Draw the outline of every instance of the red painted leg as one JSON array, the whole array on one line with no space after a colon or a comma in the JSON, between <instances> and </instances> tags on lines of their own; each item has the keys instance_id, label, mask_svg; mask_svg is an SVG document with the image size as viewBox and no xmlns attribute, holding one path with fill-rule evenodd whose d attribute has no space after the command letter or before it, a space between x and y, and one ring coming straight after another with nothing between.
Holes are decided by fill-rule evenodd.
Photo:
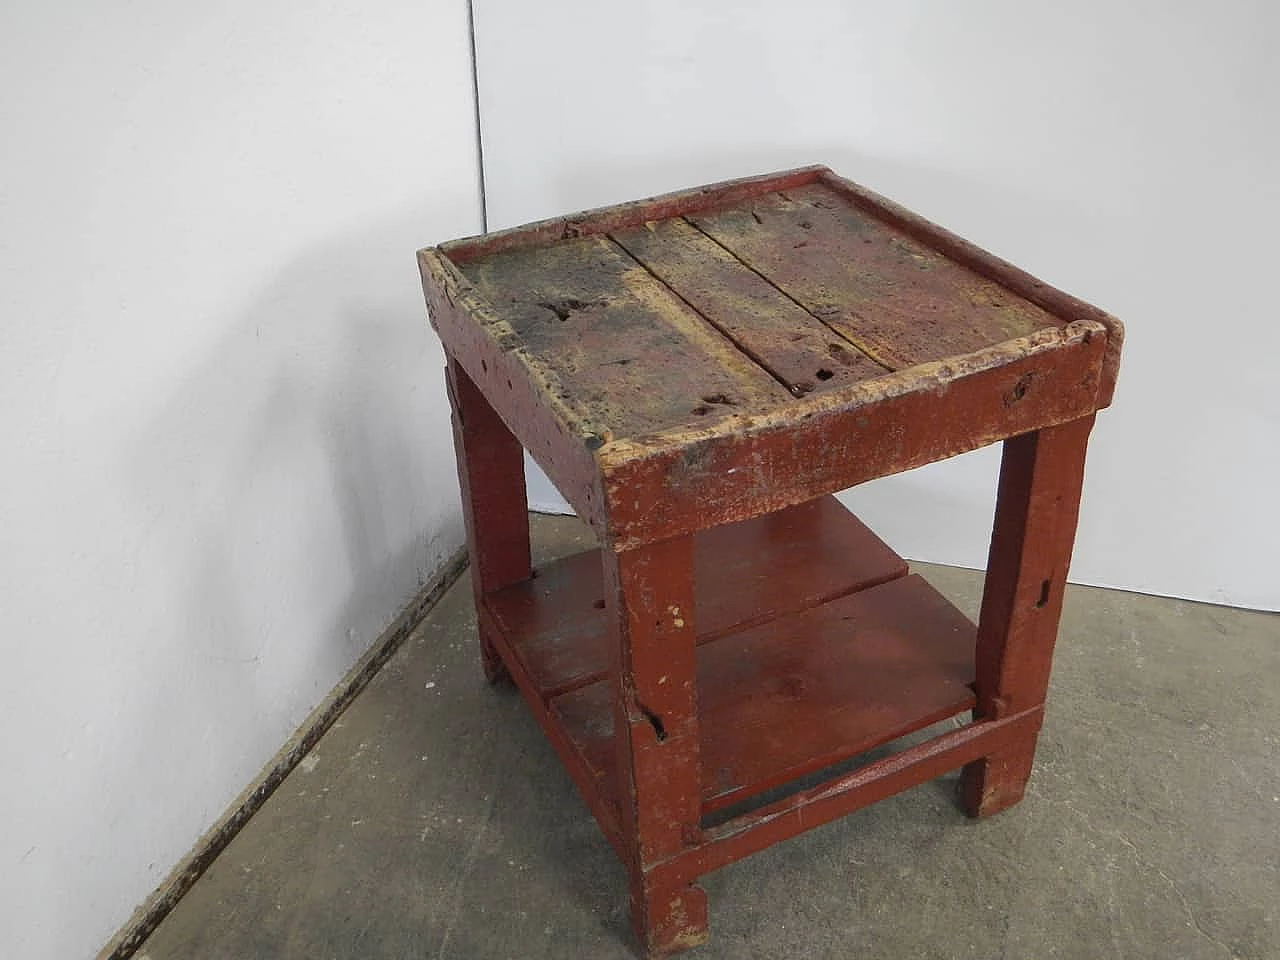
<instances>
[{"instance_id":1,"label":"red painted leg","mask_svg":"<svg viewBox=\"0 0 1280 960\"><path fill-rule=\"evenodd\" d=\"M999 718L1044 704L1077 521L1087 442L1094 418L1090 417L1005 440L996 512L978 631L976 718ZM1032 768L1039 728L1032 729L1022 741L965 767L961 783L962 801L972 817L994 814L1021 800Z\"/></svg>"},{"instance_id":2,"label":"red painted leg","mask_svg":"<svg viewBox=\"0 0 1280 960\"><path fill-rule=\"evenodd\" d=\"M447 365L447 381L453 413L454 437L476 607L481 608L485 595L531 576L529 531L522 448L477 387L452 357ZM479 626L482 664L486 677L493 683L509 676L492 641Z\"/></svg>"},{"instance_id":3,"label":"red painted leg","mask_svg":"<svg viewBox=\"0 0 1280 960\"><path fill-rule=\"evenodd\" d=\"M618 627L613 676L623 829L628 843L633 927L646 957L662 957L702 943L707 939L706 895L697 886L664 880L660 862L699 842L701 806L698 724L696 715L693 541L689 536L618 553L604 552L607 603Z\"/></svg>"},{"instance_id":4,"label":"red painted leg","mask_svg":"<svg viewBox=\"0 0 1280 960\"><path fill-rule=\"evenodd\" d=\"M646 960L656 960L707 943L709 934L707 898L705 893L698 885L688 884L678 886L666 885L650 876L632 880L631 909L633 927Z\"/></svg>"}]
</instances>

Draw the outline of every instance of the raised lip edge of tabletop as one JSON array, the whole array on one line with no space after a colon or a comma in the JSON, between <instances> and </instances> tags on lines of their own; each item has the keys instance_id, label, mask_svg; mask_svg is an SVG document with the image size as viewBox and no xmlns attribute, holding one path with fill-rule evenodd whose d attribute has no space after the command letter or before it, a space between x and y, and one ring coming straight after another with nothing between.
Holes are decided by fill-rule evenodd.
<instances>
[{"instance_id":1,"label":"raised lip edge of tabletop","mask_svg":"<svg viewBox=\"0 0 1280 960\"><path fill-rule=\"evenodd\" d=\"M751 176L728 179L616 204L606 205L491 232L454 239L418 252L433 250L453 265L500 251L638 226L649 221L738 203L756 196L820 181L876 218L886 221L948 258L1001 285L1067 323L1078 320L1095 320L1106 329L1108 344L1097 408L1109 407L1113 397L1124 337L1124 325L1116 316L1051 285L1023 269L879 193L837 173L825 164L813 164Z\"/></svg>"},{"instance_id":2,"label":"raised lip edge of tabletop","mask_svg":"<svg viewBox=\"0 0 1280 960\"><path fill-rule=\"evenodd\" d=\"M1052 328L945 361L932 361L828 394L799 398L782 411L759 415L734 415L703 428L642 441L619 440L604 444L594 454L608 517L608 531L615 551L683 535L708 526L740 520L963 453L1012 436L1076 420L1094 413L1103 328L1094 321L1076 321L1063 328ZM900 431L912 406L930 406L944 396L965 408L971 417L953 431ZM851 456L826 442L834 432L846 438L847 446L871 450L878 444L898 444L892 456ZM628 490L653 488L661 483L670 494L658 512L649 504L634 504ZM1039 403L1020 403L1019 398L1031 383L1040 395ZM686 489L696 490L697 496L674 493Z\"/></svg>"},{"instance_id":3,"label":"raised lip edge of tabletop","mask_svg":"<svg viewBox=\"0 0 1280 960\"><path fill-rule=\"evenodd\" d=\"M752 515L736 510L719 510L703 524L671 529L659 538L641 528L618 529L611 491L640 464L656 467L676 449L705 448L730 438L757 438L787 424L866 412L873 406L912 394L944 392L954 384L1003 368L1008 370L1051 351L1075 348L1100 336L1105 344L1092 391L1075 390L1071 403L1058 403L1039 417L1023 416L1014 430L973 430L943 456L964 452L1016 433L1051 426L1090 414L1110 404L1123 336L1123 324L1107 313L1046 284L1022 270L871 191L818 165L713 184L552 219L419 250L418 257L430 318L448 352L481 387L505 421L533 427L516 431L522 443L578 513L619 549ZM681 205L684 212L740 202L760 193L822 181L874 215L908 231L913 237L1038 305L1066 322L968 353L920 364L836 391L794 399L782 411L755 416L734 414L701 428L672 430L645 438L618 439L594 432L558 395L558 389L524 360L520 337L464 275L454 261L505 247L587 235L645 221ZM762 508L776 508L938 459L922 458L835 485L811 485ZM550 425L520 415L537 404L551 409ZM489 358L503 369L489 370ZM1043 405L1022 404L1023 411ZM500 390L504 379L510 396Z\"/></svg>"},{"instance_id":4,"label":"raised lip edge of tabletop","mask_svg":"<svg viewBox=\"0 0 1280 960\"><path fill-rule=\"evenodd\" d=\"M819 449L818 465L788 484L770 487L771 500L754 504L753 513L764 512L983 446L997 440L1090 415L1097 409L1106 328L1092 320L1075 321L941 361L932 361L825 394L813 394L787 402L786 408L756 415L735 414L702 427L629 440L607 439L589 431L559 397L559 391L523 359L513 331L480 300L457 305L468 294L449 281L424 284L436 329L447 329L446 350L480 386L486 397L579 514L618 549L681 535L696 529L753 515L733 492L759 487L744 470L720 475L713 486L722 487L719 496L703 496L700 508L678 525L644 514L629 518L623 491L645 474L708 471L718 455L752 446L762 453L754 472L777 473L768 452L776 444L798 448L838 426L850 428L860 443L886 439L906 406L931 403L945 396L981 413L942 438L927 430L904 437L913 449L869 466L867 458L831 460L828 450ZM424 251L424 268L450 270L444 260ZM540 405L550 408L550 417L529 414Z\"/></svg>"}]
</instances>

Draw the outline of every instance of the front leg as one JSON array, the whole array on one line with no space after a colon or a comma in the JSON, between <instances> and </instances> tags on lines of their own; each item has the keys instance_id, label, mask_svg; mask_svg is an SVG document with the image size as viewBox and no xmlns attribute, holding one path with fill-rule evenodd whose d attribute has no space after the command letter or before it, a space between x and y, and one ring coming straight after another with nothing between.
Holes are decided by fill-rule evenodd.
<instances>
[{"instance_id":1,"label":"front leg","mask_svg":"<svg viewBox=\"0 0 1280 960\"><path fill-rule=\"evenodd\" d=\"M647 957L663 957L706 941L707 935L706 895L696 885L665 882L657 866L664 860L701 841L701 795L696 680L693 538L687 536L618 553L604 550L606 602L616 629L613 676L622 830L628 847L633 929Z\"/></svg>"}]
</instances>

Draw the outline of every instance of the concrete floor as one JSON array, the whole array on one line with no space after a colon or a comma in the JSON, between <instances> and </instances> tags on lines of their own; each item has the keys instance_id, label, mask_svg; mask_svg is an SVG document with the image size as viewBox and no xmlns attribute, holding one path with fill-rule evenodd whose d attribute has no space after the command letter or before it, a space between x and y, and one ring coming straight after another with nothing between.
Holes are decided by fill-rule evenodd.
<instances>
[{"instance_id":1,"label":"concrete floor","mask_svg":"<svg viewBox=\"0 0 1280 960\"><path fill-rule=\"evenodd\" d=\"M1046 721L1030 790L1022 805L988 820L971 822L952 804L953 776L927 784L710 875L711 943L687 955L692 960L719 958L1156 958L1166 960L1280 957L1280 616L1088 588L1069 590ZM514 690L486 686L479 671L469 584L463 578L143 946L145 960L280 958L593 958L631 958L624 873ZM917 569L972 616L981 580L974 572L920 565ZM538 517L533 526L542 555L571 551L584 542L577 521Z\"/></svg>"}]
</instances>

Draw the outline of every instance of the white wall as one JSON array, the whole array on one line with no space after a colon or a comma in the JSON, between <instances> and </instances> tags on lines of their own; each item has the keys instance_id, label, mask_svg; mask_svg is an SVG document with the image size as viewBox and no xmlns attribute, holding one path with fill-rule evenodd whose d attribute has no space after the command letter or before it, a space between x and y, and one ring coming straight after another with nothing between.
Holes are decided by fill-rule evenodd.
<instances>
[{"instance_id":1,"label":"white wall","mask_svg":"<svg viewBox=\"0 0 1280 960\"><path fill-rule=\"evenodd\" d=\"M188 3L54 4L17 0L0 13L0 484L0 956L33 960L91 957L221 812L462 538L438 347L425 318L413 251L480 227L465 3L461 0Z\"/></svg>"},{"instance_id":2,"label":"white wall","mask_svg":"<svg viewBox=\"0 0 1280 960\"><path fill-rule=\"evenodd\" d=\"M1268 0L1233 0L1212 4L1086 0L1075 3L921 0L888 4L837 0L654 0L641 4L476 0L479 72L491 228L718 179L821 161L1122 317L1129 335L1114 409L1101 415L1094 439L1073 580L1257 607L1280 608L1280 512L1274 502L1280 467L1280 395L1275 372L1280 340L1274 282L1280 200L1280 60L1275 54L1280 6ZM983 566L998 456L993 449L861 488L845 498L908 557ZM545 506L555 492L535 478L530 496Z\"/></svg>"}]
</instances>

